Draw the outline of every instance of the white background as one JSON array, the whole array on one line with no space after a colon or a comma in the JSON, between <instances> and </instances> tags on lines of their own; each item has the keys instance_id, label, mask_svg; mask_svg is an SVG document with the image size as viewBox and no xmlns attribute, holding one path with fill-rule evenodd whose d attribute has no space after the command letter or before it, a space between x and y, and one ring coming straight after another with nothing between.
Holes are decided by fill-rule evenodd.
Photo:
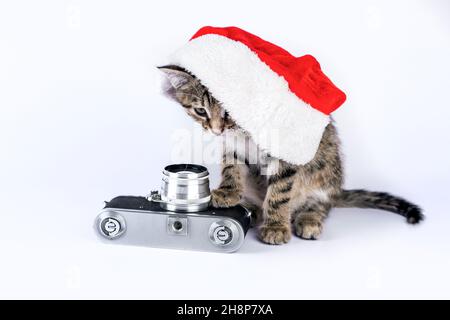
<instances>
[{"instance_id":1,"label":"white background","mask_svg":"<svg viewBox=\"0 0 450 320\"><path fill-rule=\"evenodd\" d=\"M408 298L450 298L450 219L448 204L450 176L449 128L450 38L450 5L448 1L138 1L56 1L1 1L0 11L0 298ZM319 241L306 241L295 238L285 246L270 246L260 243L252 230L240 252L231 255L106 245L99 242L92 228L94 218L106 200L121 194L145 195L150 189L159 187L161 169L172 161L173 133L182 128L193 132L195 127L180 108L159 94L159 75L155 67L203 25L239 26L283 47L297 55L314 54L330 78L348 94L348 100L334 115L342 138L348 188L365 188L392 192L418 203L424 208L428 219L420 226L409 226L400 216L376 210L346 209L333 210ZM211 165L213 185L218 181L217 166Z\"/></svg>"}]
</instances>

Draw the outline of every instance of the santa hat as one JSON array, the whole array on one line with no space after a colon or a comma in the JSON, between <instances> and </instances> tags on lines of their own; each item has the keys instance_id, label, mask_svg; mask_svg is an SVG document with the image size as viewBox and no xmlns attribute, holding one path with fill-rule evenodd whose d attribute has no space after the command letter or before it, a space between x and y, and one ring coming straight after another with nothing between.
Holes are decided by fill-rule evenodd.
<instances>
[{"instance_id":1,"label":"santa hat","mask_svg":"<svg viewBox=\"0 0 450 320\"><path fill-rule=\"evenodd\" d=\"M295 57L285 50L237 27L203 27L192 37L190 41L171 56L170 63L184 68L197 77L222 104L239 126L249 132L256 144L273 156L294 164L305 164L313 159L320 143L324 129L330 121L329 114L340 106L346 99L345 94L333 84L322 71L316 59L310 55ZM272 140L275 135L277 141Z\"/></svg>"}]
</instances>

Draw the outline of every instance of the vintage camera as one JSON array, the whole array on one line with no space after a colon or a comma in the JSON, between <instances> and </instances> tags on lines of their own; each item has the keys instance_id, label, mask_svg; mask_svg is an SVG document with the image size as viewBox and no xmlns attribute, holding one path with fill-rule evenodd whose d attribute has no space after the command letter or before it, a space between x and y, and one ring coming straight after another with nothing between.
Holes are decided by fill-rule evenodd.
<instances>
[{"instance_id":1,"label":"vintage camera","mask_svg":"<svg viewBox=\"0 0 450 320\"><path fill-rule=\"evenodd\" d=\"M130 196L119 196L106 203L105 207L97 217L95 223L95 228L102 239L113 243L167 248L222 252L233 252L240 249L250 225L250 211L240 205L229 208L214 208L210 207L209 173L204 166L189 164L175 164L164 167L163 174L161 192L152 192L148 197Z\"/></svg>"}]
</instances>

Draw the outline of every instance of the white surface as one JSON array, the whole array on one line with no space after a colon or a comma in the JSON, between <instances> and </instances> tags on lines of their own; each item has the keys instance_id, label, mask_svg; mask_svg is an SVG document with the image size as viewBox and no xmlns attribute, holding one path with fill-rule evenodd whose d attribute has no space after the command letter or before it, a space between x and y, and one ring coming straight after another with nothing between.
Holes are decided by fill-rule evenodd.
<instances>
[{"instance_id":1,"label":"white surface","mask_svg":"<svg viewBox=\"0 0 450 320\"><path fill-rule=\"evenodd\" d=\"M449 286L450 248L448 198L450 152L449 148L450 10L448 1L331 1L327 2L271 1L184 2L126 1L92 1L2 1L0 6L0 198L2 205L0 227L0 298L450 298ZM158 94L159 75L153 68L201 26L207 24L241 26L298 54L311 53L317 57L326 72L349 95L346 104L335 113L346 157L347 186L389 191L415 201L425 208L427 219L423 225L409 227L400 216L375 210L343 209L333 211L326 224L322 240L312 242L294 238L289 244L278 247L263 245L251 232L240 253L228 255L103 245L97 240L91 225L104 200L120 194L145 194L150 188L159 188L160 170L176 156L170 135L181 128L192 130L191 122L176 105ZM217 166L210 166L216 184L218 176ZM200 144L191 141L194 149Z\"/></svg>"}]
</instances>

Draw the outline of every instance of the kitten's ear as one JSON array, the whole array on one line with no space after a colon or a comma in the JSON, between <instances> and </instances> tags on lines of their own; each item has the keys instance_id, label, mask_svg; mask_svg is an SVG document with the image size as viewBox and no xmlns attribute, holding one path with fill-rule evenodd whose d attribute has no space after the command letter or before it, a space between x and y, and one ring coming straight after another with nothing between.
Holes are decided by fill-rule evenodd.
<instances>
[{"instance_id":1,"label":"kitten's ear","mask_svg":"<svg viewBox=\"0 0 450 320\"><path fill-rule=\"evenodd\" d=\"M184 86L185 85L191 83L193 83L194 79L194 77L187 72L176 66L173 66L170 65L166 66L161 66L157 68L166 74L169 83L173 88L173 89L177 90Z\"/></svg>"}]
</instances>

